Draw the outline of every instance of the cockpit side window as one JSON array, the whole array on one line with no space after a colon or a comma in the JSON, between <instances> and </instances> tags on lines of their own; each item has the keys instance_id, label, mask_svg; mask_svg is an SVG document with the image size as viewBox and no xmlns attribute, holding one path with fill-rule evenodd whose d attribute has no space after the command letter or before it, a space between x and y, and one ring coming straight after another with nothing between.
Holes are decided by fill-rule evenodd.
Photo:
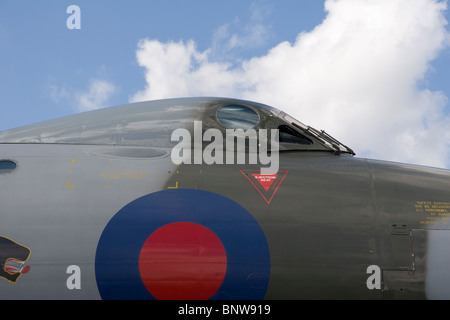
<instances>
[{"instance_id":1,"label":"cockpit side window","mask_svg":"<svg viewBox=\"0 0 450 320\"><path fill-rule=\"evenodd\" d=\"M282 143L298 144L305 145L309 145L313 144L313 141L300 133L297 131L286 125L281 125L278 127L279 131L279 142Z\"/></svg>"},{"instance_id":2,"label":"cockpit side window","mask_svg":"<svg viewBox=\"0 0 450 320\"><path fill-rule=\"evenodd\" d=\"M250 108L244 106L236 105L228 105L221 108L217 111L217 119L221 125L223 125L227 129L241 129L245 130L255 127L259 122L259 115L255 111Z\"/></svg>"}]
</instances>

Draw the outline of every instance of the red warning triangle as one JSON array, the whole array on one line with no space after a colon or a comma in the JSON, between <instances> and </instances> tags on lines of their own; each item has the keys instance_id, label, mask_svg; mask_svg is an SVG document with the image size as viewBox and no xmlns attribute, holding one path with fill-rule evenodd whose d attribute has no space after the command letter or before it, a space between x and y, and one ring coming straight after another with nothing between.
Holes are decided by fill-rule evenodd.
<instances>
[{"instance_id":1,"label":"red warning triangle","mask_svg":"<svg viewBox=\"0 0 450 320\"><path fill-rule=\"evenodd\" d=\"M277 178L278 174L268 175L256 174L252 174L252 175L262 186L267 192L275 180Z\"/></svg>"},{"instance_id":2,"label":"red warning triangle","mask_svg":"<svg viewBox=\"0 0 450 320\"><path fill-rule=\"evenodd\" d=\"M276 174L265 175L261 174L259 170L240 170L243 175L249 180L268 204L271 202L280 185L286 176L289 170L281 170Z\"/></svg>"}]
</instances>

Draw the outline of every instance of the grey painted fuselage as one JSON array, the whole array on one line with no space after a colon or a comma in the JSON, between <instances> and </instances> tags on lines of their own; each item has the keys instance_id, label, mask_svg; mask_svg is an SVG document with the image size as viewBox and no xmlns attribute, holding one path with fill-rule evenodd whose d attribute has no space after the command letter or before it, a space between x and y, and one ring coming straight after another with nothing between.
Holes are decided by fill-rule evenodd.
<instances>
[{"instance_id":1,"label":"grey painted fuselage","mask_svg":"<svg viewBox=\"0 0 450 320\"><path fill-rule=\"evenodd\" d=\"M142 281L153 298L170 296L172 282L183 283L178 289L214 281L219 284L207 297L221 299L450 299L450 224L450 172L446 170L357 158L352 150L325 134L296 122L279 110L253 102L221 98L190 98L146 102L84 113L0 133L0 299L63 299L140 298L142 283L134 296L124 294L136 289L127 284ZM202 123L201 136L210 128L225 136L227 127L217 117L219 110L230 105L251 109L258 115L254 129L281 129L287 134L280 140L276 174L260 175L262 163L208 163L204 161L173 162L173 150L181 141L172 137L174 130L183 129L192 134L191 157L197 153L195 121ZM147 281L143 255L144 242L133 238L134 227L138 238L148 223L147 241L155 230L171 223L189 222L205 226L221 241L226 254L223 272L218 267L218 252L202 256L203 247L194 248L196 253L169 253L199 262L200 268L190 266L181 279L169 273ZM160 244L152 254L155 260L164 256L160 251L172 249ZM205 148L213 142L202 139L199 153L206 157ZM227 208L236 208L227 220ZM240 221L239 210L249 215ZM246 149L243 153L248 159L253 151ZM189 203L190 191L195 198L195 203ZM240 297L234 292L249 292ZM177 266L183 262L171 260Z\"/></svg>"}]
</instances>

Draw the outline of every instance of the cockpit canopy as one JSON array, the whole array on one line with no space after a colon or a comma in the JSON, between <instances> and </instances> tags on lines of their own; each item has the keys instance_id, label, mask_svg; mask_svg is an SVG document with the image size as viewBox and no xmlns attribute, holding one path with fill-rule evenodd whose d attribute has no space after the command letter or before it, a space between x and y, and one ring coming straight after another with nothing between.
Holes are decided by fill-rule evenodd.
<instances>
[{"instance_id":1,"label":"cockpit canopy","mask_svg":"<svg viewBox=\"0 0 450 320\"><path fill-rule=\"evenodd\" d=\"M202 121L204 131L212 128L222 131L240 129L244 130L255 129L278 129L279 133L278 137L280 150L306 150L329 151L354 155L353 151L326 133L307 126L281 111L270 106L243 100L220 98L179 98L135 103L121 106L96 110L0 132L0 144L65 144L88 145L133 146L145 147L172 148L176 142L171 141L171 136L174 130L181 128L193 131L193 125L195 121Z\"/></svg>"}]
</instances>

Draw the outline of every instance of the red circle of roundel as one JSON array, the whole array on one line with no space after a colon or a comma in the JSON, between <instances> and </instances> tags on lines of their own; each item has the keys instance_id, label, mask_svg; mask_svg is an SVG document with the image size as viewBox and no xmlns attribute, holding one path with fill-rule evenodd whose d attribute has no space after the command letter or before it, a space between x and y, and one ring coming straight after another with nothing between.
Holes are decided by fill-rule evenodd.
<instances>
[{"instance_id":1,"label":"red circle of roundel","mask_svg":"<svg viewBox=\"0 0 450 320\"><path fill-rule=\"evenodd\" d=\"M139 269L142 280L147 289L156 299L165 300L203 300L208 299L215 294L221 285L225 276L227 267L227 260L225 250L222 243L212 231L196 223L184 222L179 222L166 225L158 229L149 236L142 247L139 258Z\"/></svg>"}]
</instances>

